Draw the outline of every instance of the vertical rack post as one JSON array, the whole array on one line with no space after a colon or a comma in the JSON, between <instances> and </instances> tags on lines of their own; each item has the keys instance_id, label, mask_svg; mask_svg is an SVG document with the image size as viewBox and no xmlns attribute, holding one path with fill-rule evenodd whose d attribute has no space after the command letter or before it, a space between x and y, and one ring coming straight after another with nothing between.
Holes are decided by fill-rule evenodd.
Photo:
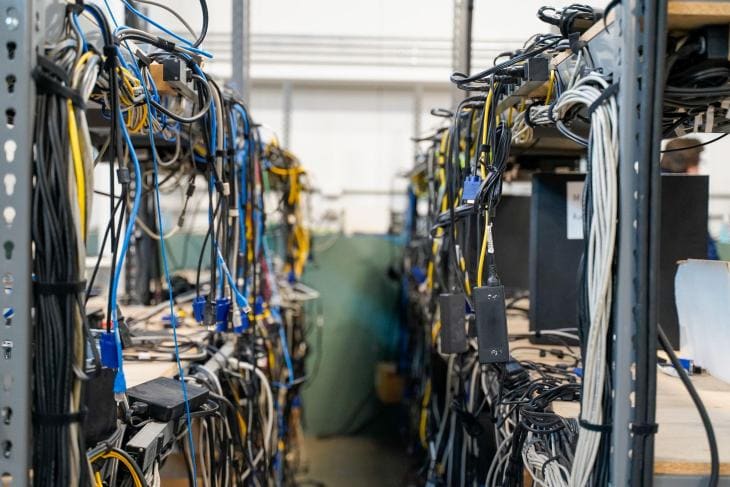
<instances>
[{"instance_id":1,"label":"vertical rack post","mask_svg":"<svg viewBox=\"0 0 730 487\"><path fill-rule=\"evenodd\" d=\"M31 235L30 231L34 92L31 74L35 61L36 43L40 30L43 1L23 0L1 0L0 5L0 77L0 106L3 116L0 126L0 277L2 288L0 292L0 349L0 456L0 484L23 487L30 484L29 475L32 449L31 436L31 344L32 338L31 295Z\"/></svg>"},{"instance_id":2,"label":"vertical rack post","mask_svg":"<svg viewBox=\"0 0 730 487\"><path fill-rule=\"evenodd\" d=\"M452 70L468 74L470 74L471 68L472 46L472 25L474 0L453 0L453 20L452 43ZM452 86L452 104L455 106L461 101L465 93L455 86Z\"/></svg>"},{"instance_id":3,"label":"vertical rack post","mask_svg":"<svg viewBox=\"0 0 730 487\"><path fill-rule=\"evenodd\" d=\"M612 485L651 485L653 477L653 434L650 429L655 420L656 387L657 283L660 198L659 148L661 133L661 111L663 92L664 55L666 39L666 2L662 0L624 0L619 7L619 74L620 78L619 105L620 154L619 177L619 209L616 279L613 320L614 333L612 370L614 394L613 398L611 477Z\"/></svg>"},{"instance_id":4,"label":"vertical rack post","mask_svg":"<svg viewBox=\"0 0 730 487\"><path fill-rule=\"evenodd\" d=\"M234 0L232 3L232 48L231 52L232 56L232 80L235 87L243 97L247 103L250 97L250 0Z\"/></svg>"}]
</instances>

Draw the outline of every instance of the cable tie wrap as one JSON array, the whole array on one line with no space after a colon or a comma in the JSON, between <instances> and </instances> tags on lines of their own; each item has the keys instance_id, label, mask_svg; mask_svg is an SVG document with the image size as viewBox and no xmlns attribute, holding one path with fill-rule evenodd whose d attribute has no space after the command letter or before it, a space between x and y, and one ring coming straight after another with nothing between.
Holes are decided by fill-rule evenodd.
<instances>
[{"instance_id":1,"label":"cable tie wrap","mask_svg":"<svg viewBox=\"0 0 730 487\"><path fill-rule=\"evenodd\" d=\"M36 85L36 91L42 94L55 95L70 100L74 106L85 111L86 105L80 93L68 86L70 83L67 73L49 59L38 54L37 61L37 65L31 73Z\"/></svg>"},{"instance_id":2,"label":"cable tie wrap","mask_svg":"<svg viewBox=\"0 0 730 487\"><path fill-rule=\"evenodd\" d=\"M549 105L547 114L548 118L551 122L556 124L560 120L555 117L554 110L554 108L556 104L555 100L554 102Z\"/></svg>"},{"instance_id":3,"label":"cable tie wrap","mask_svg":"<svg viewBox=\"0 0 730 487\"><path fill-rule=\"evenodd\" d=\"M570 50L576 55L580 52L582 48L586 46L586 42L580 39L580 33L574 32L569 35Z\"/></svg>"},{"instance_id":4,"label":"cable tie wrap","mask_svg":"<svg viewBox=\"0 0 730 487\"><path fill-rule=\"evenodd\" d=\"M619 85L618 83L613 83L606 88L587 109L588 115L591 116L595 111L598 108L609 98L614 95L618 93Z\"/></svg>"},{"instance_id":5,"label":"cable tie wrap","mask_svg":"<svg viewBox=\"0 0 730 487\"><path fill-rule=\"evenodd\" d=\"M86 413L85 408L75 413L43 413L33 412L33 421L41 426L54 427L62 427L74 423L80 423L85 419Z\"/></svg>"},{"instance_id":6,"label":"cable tie wrap","mask_svg":"<svg viewBox=\"0 0 730 487\"><path fill-rule=\"evenodd\" d=\"M597 432L602 433L610 433L612 430L612 424L608 423L609 424L596 424L590 423L579 417L578 423L579 422L580 427L589 431Z\"/></svg>"},{"instance_id":7,"label":"cable tie wrap","mask_svg":"<svg viewBox=\"0 0 730 487\"><path fill-rule=\"evenodd\" d=\"M36 292L41 295L67 296L67 295L80 293L86 291L86 280L81 281L61 282L39 282L37 281L33 282L33 287Z\"/></svg>"},{"instance_id":8,"label":"cable tie wrap","mask_svg":"<svg viewBox=\"0 0 730 487\"><path fill-rule=\"evenodd\" d=\"M524 121L527 126L533 128L535 128L535 124L531 119L530 111L531 113L531 106L527 106L524 112Z\"/></svg>"},{"instance_id":9,"label":"cable tie wrap","mask_svg":"<svg viewBox=\"0 0 730 487\"><path fill-rule=\"evenodd\" d=\"M635 435L642 436L647 436L658 433L658 423L631 423L630 427L630 431Z\"/></svg>"}]
</instances>

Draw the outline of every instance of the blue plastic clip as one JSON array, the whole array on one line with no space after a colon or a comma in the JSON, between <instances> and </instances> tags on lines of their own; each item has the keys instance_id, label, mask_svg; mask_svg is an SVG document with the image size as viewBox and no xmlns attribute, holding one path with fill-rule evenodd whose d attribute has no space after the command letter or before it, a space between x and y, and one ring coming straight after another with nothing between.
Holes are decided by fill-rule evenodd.
<instances>
[{"instance_id":1,"label":"blue plastic clip","mask_svg":"<svg viewBox=\"0 0 730 487\"><path fill-rule=\"evenodd\" d=\"M216 330L219 332L223 332L227 331L228 327L228 318L231 306L231 299L226 297L216 299Z\"/></svg>"},{"instance_id":2,"label":"blue plastic clip","mask_svg":"<svg viewBox=\"0 0 730 487\"><path fill-rule=\"evenodd\" d=\"M204 322L206 302L206 296L196 296L193 301L193 314L196 321L200 324Z\"/></svg>"},{"instance_id":3,"label":"blue plastic clip","mask_svg":"<svg viewBox=\"0 0 730 487\"><path fill-rule=\"evenodd\" d=\"M116 343L115 332L105 332L101 334L100 341L100 351L102 366L107 368L114 369L119 368L119 363Z\"/></svg>"},{"instance_id":4,"label":"blue plastic clip","mask_svg":"<svg viewBox=\"0 0 730 487\"><path fill-rule=\"evenodd\" d=\"M476 175L472 176L467 176L464 181L462 197L462 201L465 203L469 203L475 201L478 195L479 191L482 181L481 177Z\"/></svg>"},{"instance_id":5,"label":"blue plastic clip","mask_svg":"<svg viewBox=\"0 0 730 487\"><path fill-rule=\"evenodd\" d=\"M263 298L260 296L256 298L254 306L254 315L257 316L263 314L264 310L264 303Z\"/></svg>"},{"instance_id":6,"label":"blue plastic clip","mask_svg":"<svg viewBox=\"0 0 730 487\"><path fill-rule=\"evenodd\" d=\"M427 278L426 274L422 268L418 266L414 266L411 270L412 275L415 280L419 285L424 283L425 282Z\"/></svg>"},{"instance_id":7,"label":"blue plastic clip","mask_svg":"<svg viewBox=\"0 0 730 487\"><path fill-rule=\"evenodd\" d=\"M249 318L247 314L242 313L238 310L234 310L233 319L233 331L236 333L242 333L249 328L250 324Z\"/></svg>"}]
</instances>

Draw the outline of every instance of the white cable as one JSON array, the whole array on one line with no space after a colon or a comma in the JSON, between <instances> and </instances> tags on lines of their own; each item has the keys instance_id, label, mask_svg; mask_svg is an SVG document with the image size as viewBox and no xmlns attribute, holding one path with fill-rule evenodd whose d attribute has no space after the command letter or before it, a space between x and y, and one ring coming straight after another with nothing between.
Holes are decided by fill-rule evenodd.
<instances>
[{"instance_id":1,"label":"white cable","mask_svg":"<svg viewBox=\"0 0 730 487\"><path fill-rule=\"evenodd\" d=\"M590 323L585 352L581 413L583 421L593 424L601 424L603 420L603 400L606 366L606 347L612 297L612 263L615 249L617 206L618 127L615 122L617 118L617 107L615 97L609 97L592 112L589 140L589 159L591 163L590 179L585 183L591 185L592 211L586 259L586 269ZM600 444L601 434L581 427L571 469L570 486L582 487L588 483L592 473ZM597 74L590 74L576 81L573 87L562 94L555 106L554 113L560 118L574 106L591 106L609 85L607 81Z\"/></svg>"},{"instance_id":2,"label":"white cable","mask_svg":"<svg viewBox=\"0 0 730 487\"><path fill-rule=\"evenodd\" d=\"M267 406L267 411L265 425L264 449L268 452L273 452L272 447L274 419L275 418L273 396L271 388L268 379L261 369L246 362L243 362L229 356L228 362L232 367L254 372L261 381L264 390Z\"/></svg>"}]
</instances>

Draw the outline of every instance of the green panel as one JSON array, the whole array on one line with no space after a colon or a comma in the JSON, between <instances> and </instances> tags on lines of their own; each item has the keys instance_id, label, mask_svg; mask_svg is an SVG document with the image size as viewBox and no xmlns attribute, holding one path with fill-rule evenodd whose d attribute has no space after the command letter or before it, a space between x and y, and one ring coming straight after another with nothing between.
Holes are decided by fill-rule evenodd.
<instances>
[{"instance_id":1,"label":"green panel","mask_svg":"<svg viewBox=\"0 0 730 487\"><path fill-rule=\"evenodd\" d=\"M168 256L171 272L183 269L196 269L203 242L205 238L205 234L196 234L186 233L175 235L165 240L165 246ZM206 254L203 259L203 269L208 269L210 261L210 246L206 250Z\"/></svg>"},{"instance_id":2,"label":"green panel","mask_svg":"<svg viewBox=\"0 0 730 487\"><path fill-rule=\"evenodd\" d=\"M323 351L319 372L304 392L305 426L309 434L326 435L353 429L368 419L377 406L373 389L375 365L378 360L394 356L397 345L398 318L397 314L398 284L387 276L388 267L399 259L400 249L392 237L368 236L339 237L332 246L316 255L305 271L304 282L320 291L324 314ZM319 351L313 334L311 341L313 349L308 366L310 370Z\"/></svg>"},{"instance_id":3,"label":"green panel","mask_svg":"<svg viewBox=\"0 0 730 487\"><path fill-rule=\"evenodd\" d=\"M716 246L717 250L720 260L726 261L730 261L730 244L717 242Z\"/></svg>"}]
</instances>

